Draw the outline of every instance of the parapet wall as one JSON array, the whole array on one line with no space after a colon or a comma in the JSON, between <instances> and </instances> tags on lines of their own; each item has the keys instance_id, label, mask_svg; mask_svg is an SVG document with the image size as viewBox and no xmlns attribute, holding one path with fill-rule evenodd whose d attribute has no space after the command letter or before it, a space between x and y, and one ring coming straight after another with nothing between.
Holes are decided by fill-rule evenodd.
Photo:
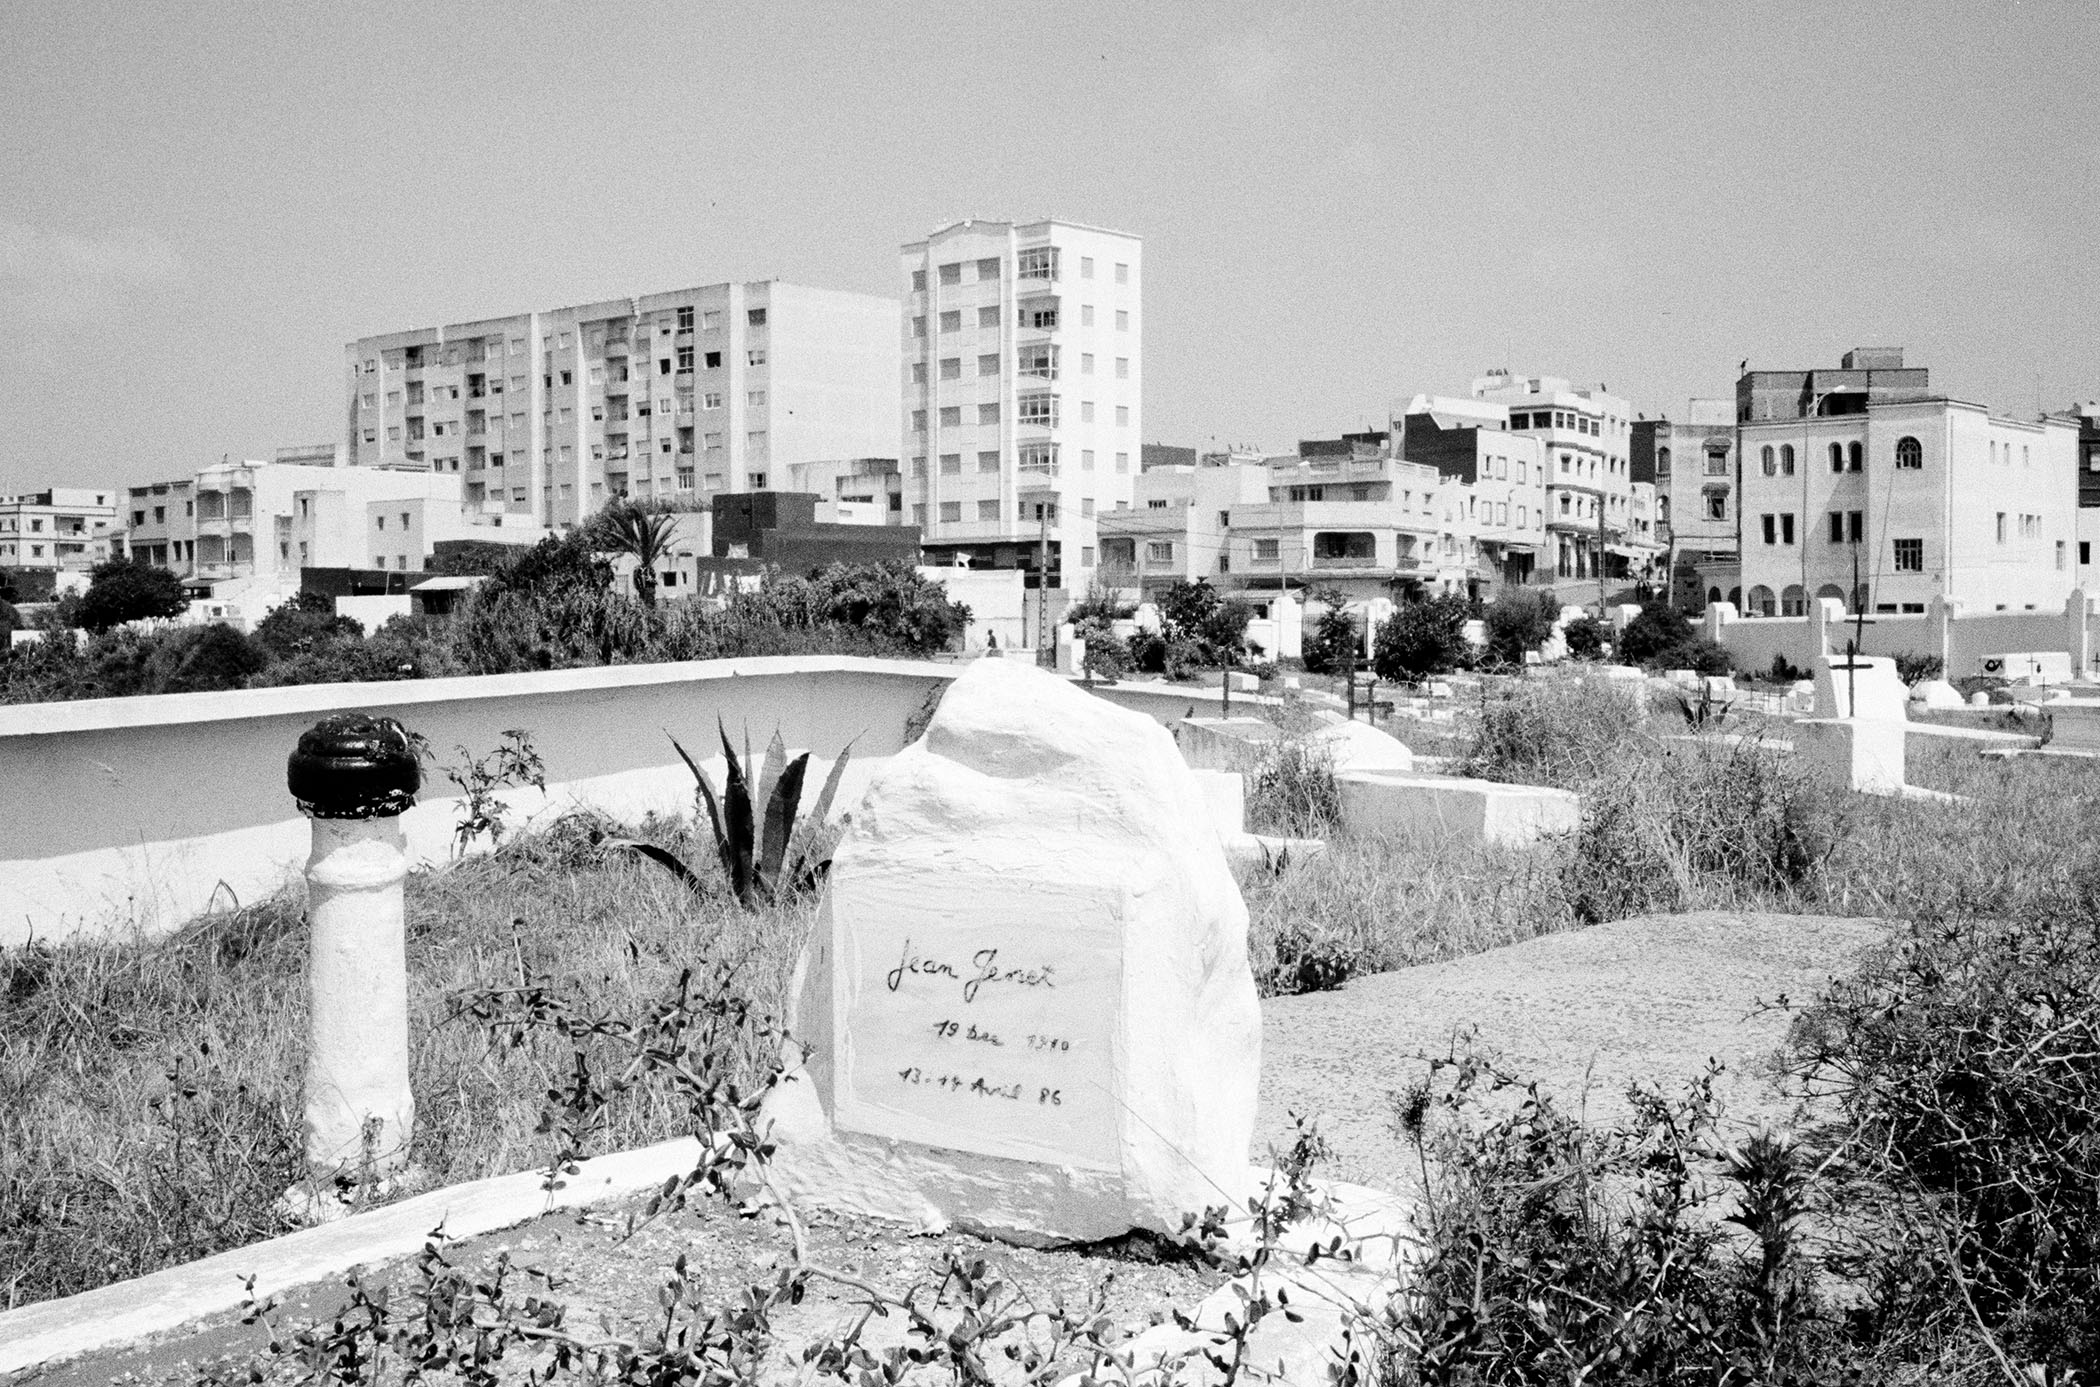
<instances>
[{"instance_id":1,"label":"parapet wall","mask_svg":"<svg viewBox=\"0 0 2100 1387\"><path fill-rule=\"evenodd\" d=\"M716 719L761 750L777 727L790 747L811 750L813 784L849 740L855 756L839 798L849 805L875 767L905 744L906 728L958 671L952 664L815 656L640 665L393 683L328 685L0 707L0 949L39 940L165 933L214 906L258 900L283 886L303 866L310 835L285 787L285 761L302 731L327 714L352 711L394 717L425 737L440 766L491 752L507 729L525 729L545 766L549 793L506 796L522 815L538 816L581 805L633 822L649 811L690 814L695 787L668 740L674 735L720 779ZM430 769L421 803L402 818L413 862L439 863L449 855L461 796L440 770Z\"/></svg>"},{"instance_id":2,"label":"parapet wall","mask_svg":"<svg viewBox=\"0 0 2100 1387\"><path fill-rule=\"evenodd\" d=\"M2066 652L2074 673L2095 674L2094 655L2100 648L2100 618L2091 613L2084 593L2074 592L2063 609L2051 611L1967 611L1960 602L1933 601L1923 614L1869 614L1859 627L1835 600L1818 599L1802 617L1744 617L1729 602L1708 605L1705 632L1726 647L1737 668L1753 673L1768 670L1776 653L1801 669L1812 669L1820 654L1843 652L1848 641L1858 639L1862 653L1875 656L1940 655L1948 679L1981 673L1980 660L1987 655L2015 652Z\"/></svg>"}]
</instances>

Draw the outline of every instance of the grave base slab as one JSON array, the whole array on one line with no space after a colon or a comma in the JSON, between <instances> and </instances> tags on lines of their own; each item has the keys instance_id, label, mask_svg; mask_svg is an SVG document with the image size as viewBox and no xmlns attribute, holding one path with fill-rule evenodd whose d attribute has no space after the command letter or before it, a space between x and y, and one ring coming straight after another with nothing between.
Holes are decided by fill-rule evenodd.
<instances>
[{"instance_id":1,"label":"grave base slab","mask_svg":"<svg viewBox=\"0 0 2100 1387\"><path fill-rule=\"evenodd\" d=\"M1472 779L1392 775L1363 772L1340 776L1344 820L1359 832L1386 834L1437 834L1504 846L1528 846L1549 835L1573 832L1580 824L1581 798L1572 792L1546 787L1514 785Z\"/></svg>"}]
</instances>

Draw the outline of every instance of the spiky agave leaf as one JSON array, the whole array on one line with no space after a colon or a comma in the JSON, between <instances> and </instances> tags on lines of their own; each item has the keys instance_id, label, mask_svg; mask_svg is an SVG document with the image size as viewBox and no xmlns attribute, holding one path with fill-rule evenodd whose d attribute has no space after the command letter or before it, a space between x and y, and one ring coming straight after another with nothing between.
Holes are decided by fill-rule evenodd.
<instances>
[{"instance_id":1,"label":"spiky agave leaf","mask_svg":"<svg viewBox=\"0 0 2100 1387\"><path fill-rule=\"evenodd\" d=\"M761 863L761 875L764 888L768 893L778 893L783 884L781 872L791 841L809 757L805 752L788 765L777 781L766 804Z\"/></svg>"},{"instance_id":2,"label":"spiky agave leaf","mask_svg":"<svg viewBox=\"0 0 2100 1387\"><path fill-rule=\"evenodd\" d=\"M817 797L808 814L803 816L797 826L790 846L789 869L800 885L812 878L805 861L812 850L812 844L822 832L851 754L853 742L849 742L834 761Z\"/></svg>"},{"instance_id":3,"label":"spiky agave leaf","mask_svg":"<svg viewBox=\"0 0 2100 1387\"><path fill-rule=\"evenodd\" d=\"M727 762L727 778L724 793L724 822L727 850L724 864L728 866L733 891L740 902L748 906L752 904L755 839L754 810L744 764L740 762L718 717L718 730Z\"/></svg>"},{"instance_id":4,"label":"spiky agave leaf","mask_svg":"<svg viewBox=\"0 0 2100 1387\"><path fill-rule=\"evenodd\" d=\"M726 874L730 869L731 859L722 816L716 793L708 777L675 737L670 737L672 745L693 775L696 783L696 798L707 810L718 855Z\"/></svg>"},{"instance_id":5,"label":"spiky agave leaf","mask_svg":"<svg viewBox=\"0 0 2100 1387\"><path fill-rule=\"evenodd\" d=\"M657 864L673 874L695 897L704 898L707 892L705 882L689 865L667 850L655 844L633 839L608 839L604 844L605 849L631 852Z\"/></svg>"},{"instance_id":6,"label":"spiky agave leaf","mask_svg":"<svg viewBox=\"0 0 2100 1387\"><path fill-rule=\"evenodd\" d=\"M759 813L764 814L770 811L771 798L787 760L787 749L777 726L768 746L753 789L753 803ZM760 850L763 856L763 839Z\"/></svg>"}]
</instances>

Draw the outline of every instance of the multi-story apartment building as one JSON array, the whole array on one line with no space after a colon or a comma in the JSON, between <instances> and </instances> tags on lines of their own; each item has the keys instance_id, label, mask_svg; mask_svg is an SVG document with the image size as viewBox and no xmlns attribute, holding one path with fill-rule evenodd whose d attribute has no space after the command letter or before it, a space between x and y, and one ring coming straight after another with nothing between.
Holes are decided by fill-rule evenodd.
<instances>
[{"instance_id":1,"label":"multi-story apartment building","mask_svg":"<svg viewBox=\"0 0 2100 1387\"><path fill-rule=\"evenodd\" d=\"M0 569L23 569L45 571L84 570L110 556L110 536L116 524L116 492L81 488L51 488L37 493L0 497Z\"/></svg>"},{"instance_id":2,"label":"multi-story apartment building","mask_svg":"<svg viewBox=\"0 0 2100 1387\"><path fill-rule=\"evenodd\" d=\"M906 518L920 525L930 560L1029 570L1030 586L1083 590L1097 566L1097 515L1130 504L1142 437L1142 258L1138 236L1060 221L966 221L950 224L901 249L901 266L908 293L903 317L902 446ZM1036 572L1041 552L1048 572Z\"/></svg>"},{"instance_id":3,"label":"multi-story apartment building","mask_svg":"<svg viewBox=\"0 0 2100 1387\"><path fill-rule=\"evenodd\" d=\"M884 454L897 438L897 300L771 281L707 286L365 338L348 345L348 460L357 465L456 475L469 513L544 525L573 525L617 498L767 489L796 462Z\"/></svg>"},{"instance_id":4,"label":"multi-story apartment building","mask_svg":"<svg viewBox=\"0 0 2100 1387\"><path fill-rule=\"evenodd\" d=\"M786 472L787 490L817 495L816 519L821 522L895 526L903 526L903 482L898 460L892 456L842 459L823 459L791 465Z\"/></svg>"},{"instance_id":5,"label":"multi-story apartment building","mask_svg":"<svg viewBox=\"0 0 2100 1387\"><path fill-rule=\"evenodd\" d=\"M2077 575L2079 588L2091 597L2100 598L2100 569L2095 562L2100 556L2100 402L2089 401L2062 412L2063 416L2076 422L2079 432L2077 544Z\"/></svg>"},{"instance_id":6,"label":"multi-story apartment building","mask_svg":"<svg viewBox=\"0 0 2100 1387\"><path fill-rule=\"evenodd\" d=\"M1270 474L1267 466L1247 464L1201 466L1185 462L1162 462L1150 467L1135 478L1131 505L1097 513L1099 553L1098 581L1107 587L1135 596L1152 594L1175 581L1206 579L1221 587L1232 584L1229 538L1237 517L1270 500Z\"/></svg>"},{"instance_id":7,"label":"multi-story apartment building","mask_svg":"<svg viewBox=\"0 0 2100 1387\"><path fill-rule=\"evenodd\" d=\"M1656 545L1638 543L1632 524L1630 453L1632 411L1628 402L1598 387L1578 389L1560 377L1520 377L1500 370L1473 381L1472 397L1508 408L1509 430L1536 438L1545 446L1548 470L1546 531L1551 574L1564 581L1636 576L1655 560Z\"/></svg>"},{"instance_id":8,"label":"multi-story apartment building","mask_svg":"<svg viewBox=\"0 0 2100 1387\"><path fill-rule=\"evenodd\" d=\"M1348 457L1334 455L1273 461L1268 467L1268 502L1233 509L1226 551L1230 570L1248 590L1338 588L1352 601L1390 598L1395 592L1449 589L1463 578L1450 497L1444 496L1444 480L1433 466L1388 457L1367 448Z\"/></svg>"},{"instance_id":9,"label":"multi-story apartment building","mask_svg":"<svg viewBox=\"0 0 2100 1387\"><path fill-rule=\"evenodd\" d=\"M1686 610L1702 610L1709 601L1739 600L1740 570L1736 507L1735 408L1728 399L1691 398L1681 418L1636 419L1630 435L1630 474L1636 487L1651 483L1655 493L1655 525L1671 577L1671 601Z\"/></svg>"},{"instance_id":10,"label":"multi-story apartment building","mask_svg":"<svg viewBox=\"0 0 2100 1387\"><path fill-rule=\"evenodd\" d=\"M1836 597L1851 611L1922 613L1933 596L1962 601L1971 611L2060 609L2077 581L2072 549L2077 529L2078 423L2062 415L2031 422L1993 415L1982 406L1944 398L1854 399L1834 402L1825 394L1817 411L1787 418L1753 414L1738 425L1742 471L1742 576L1745 615L1801 615L1811 598Z\"/></svg>"},{"instance_id":11,"label":"multi-story apartment building","mask_svg":"<svg viewBox=\"0 0 2100 1387\"><path fill-rule=\"evenodd\" d=\"M1745 371L1738 379L1735 402L1737 422L1746 424L1775 420L1864 413L1870 404L1930 399L1929 369L1904 366L1902 347L1861 347L1843 354L1839 370L1773 371Z\"/></svg>"},{"instance_id":12,"label":"multi-story apartment building","mask_svg":"<svg viewBox=\"0 0 2100 1387\"><path fill-rule=\"evenodd\" d=\"M1530 582L1539 571L1538 554L1547 547L1547 451L1543 437L1510 429L1507 407L1472 399L1418 395L1396 412L1393 429L1398 456L1436 468L1446 483L1443 494L1451 519L1444 541L1455 561L1448 589L1478 596L1499 587Z\"/></svg>"}]
</instances>

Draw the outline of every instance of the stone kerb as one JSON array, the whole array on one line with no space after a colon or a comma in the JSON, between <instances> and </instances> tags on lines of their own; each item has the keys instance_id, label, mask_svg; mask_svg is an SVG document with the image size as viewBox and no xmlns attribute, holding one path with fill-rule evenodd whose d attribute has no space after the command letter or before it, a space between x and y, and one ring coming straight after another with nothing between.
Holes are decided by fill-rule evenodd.
<instances>
[{"instance_id":1,"label":"stone kerb","mask_svg":"<svg viewBox=\"0 0 2100 1387\"><path fill-rule=\"evenodd\" d=\"M1138 1227L1166 1231L1245 1183L1259 1069L1260 1019L1246 953L1247 916L1199 787L1163 728L1016 662L980 662L953 685L921 741L896 756L868 790L835 854L820 918L797 972L792 1032L809 1056L769 1097L766 1113L779 1144L774 1172L790 1198L929 1227L955 1225L1018 1241L1048 1243L1106 1238Z\"/></svg>"}]
</instances>

